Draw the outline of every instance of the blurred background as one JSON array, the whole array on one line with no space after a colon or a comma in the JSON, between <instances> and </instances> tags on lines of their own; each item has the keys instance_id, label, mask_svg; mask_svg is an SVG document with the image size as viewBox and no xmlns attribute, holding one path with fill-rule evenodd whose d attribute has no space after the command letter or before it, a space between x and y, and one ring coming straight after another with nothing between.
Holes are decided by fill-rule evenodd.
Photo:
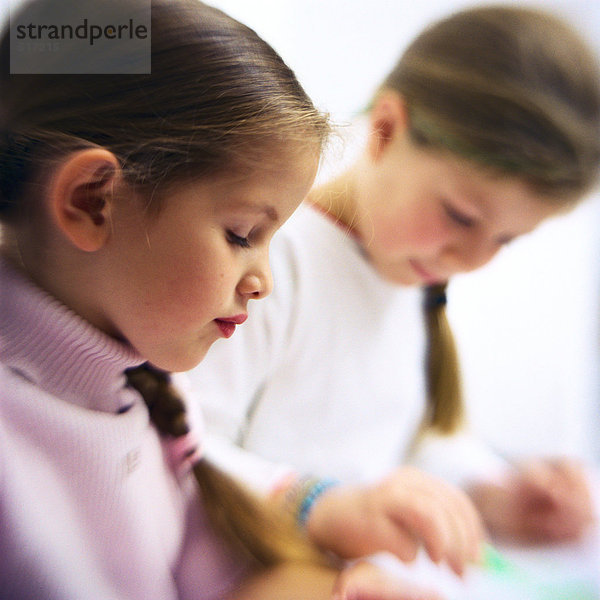
<instances>
[{"instance_id":1,"label":"blurred background","mask_svg":"<svg viewBox=\"0 0 600 600\"><path fill-rule=\"evenodd\" d=\"M449 290L449 313L461 354L468 405L473 427L496 449L512 458L531 453L549 455L567 453L600 463L600 189L569 215L549 221L536 231L506 248L485 269L455 278ZM410 0L224 0L208 1L249 25L274 46L293 69L317 105L331 114L334 121L342 125L350 122L365 107L379 82L393 65L405 46L428 22L473 2L436 0L419 3ZM556 11L575 25L600 55L600 2L596 0L539 0L528 4ZM19 1L0 0L0 17L7 17L9 7Z\"/></svg>"}]
</instances>

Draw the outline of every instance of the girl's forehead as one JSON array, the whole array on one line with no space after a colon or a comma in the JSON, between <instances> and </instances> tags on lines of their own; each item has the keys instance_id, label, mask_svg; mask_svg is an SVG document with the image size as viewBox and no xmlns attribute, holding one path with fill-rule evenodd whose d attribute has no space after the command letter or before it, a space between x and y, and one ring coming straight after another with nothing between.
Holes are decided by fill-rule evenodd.
<instances>
[{"instance_id":1,"label":"girl's forehead","mask_svg":"<svg viewBox=\"0 0 600 600\"><path fill-rule=\"evenodd\" d=\"M438 153L434 151L431 155L434 165L439 166L437 179L455 187L457 192L461 192L483 203L497 195L504 196L512 196L516 194L523 197L527 197L530 201L536 201L556 207L560 207L571 203L572 198L565 195L563 199L549 195L537 190L527 176L512 172L504 171L497 168L446 152Z\"/></svg>"},{"instance_id":2,"label":"girl's forehead","mask_svg":"<svg viewBox=\"0 0 600 600\"><path fill-rule=\"evenodd\" d=\"M276 206L281 203L285 204L288 199L303 199L314 181L320 157L312 151L303 154L285 159L279 158L271 163L266 162L256 168L232 169L207 178L193 179L171 186L164 196L167 201L181 198L209 203L219 210L225 211L230 209L252 211L257 211L257 207ZM270 212L261 208L268 218L273 216Z\"/></svg>"},{"instance_id":3,"label":"girl's forehead","mask_svg":"<svg viewBox=\"0 0 600 600\"><path fill-rule=\"evenodd\" d=\"M314 179L318 168L321 156L319 150L313 146L303 146L298 149L283 149L279 152L265 157L261 164L257 165L250 169L246 169L233 178L233 183L238 182L251 187L274 186L295 181L300 182L304 181L308 178Z\"/></svg>"}]
</instances>

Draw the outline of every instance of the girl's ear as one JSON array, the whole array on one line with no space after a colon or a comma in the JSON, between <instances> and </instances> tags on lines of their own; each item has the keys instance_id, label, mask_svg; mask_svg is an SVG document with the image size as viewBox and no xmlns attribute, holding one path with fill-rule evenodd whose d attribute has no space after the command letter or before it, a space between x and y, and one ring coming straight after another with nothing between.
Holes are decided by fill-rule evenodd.
<instances>
[{"instance_id":1,"label":"girl's ear","mask_svg":"<svg viewBox=\"0 0 600 600\"><path fill-rule=\"evenodd\" d=\"M374 101L373 106L370 112L370 125L369 138L367 146L367 150L370 157L373 161L377 161L388 147L391 141L401 134L407 131L409 120L408 113L404 99L399 93L391 90L387 90L380 93Z\"/></svg>"},{"instance_id":2,"label":"girl's ear","mask_svg":"<svg viewBox=\"0 0 600 600\"><path fill-rule=\"evenodd\" d=\"M55 172L50 184L49 195L50 210L61 232L79 249L88 252L93 252L101 248L109 237L111 226L111 216L114 199L114 187L120 172L119 164L113 153L101 148L92 148L73 153L64 160Z\"/></svg>"}]
</instances>

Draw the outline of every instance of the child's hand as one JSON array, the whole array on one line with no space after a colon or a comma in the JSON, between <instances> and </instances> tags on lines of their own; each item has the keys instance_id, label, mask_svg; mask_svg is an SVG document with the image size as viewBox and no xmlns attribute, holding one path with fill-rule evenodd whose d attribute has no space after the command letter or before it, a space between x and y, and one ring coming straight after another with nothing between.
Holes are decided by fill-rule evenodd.
<instances>
[{"instance_id":1,"label":"child's hand","mask_svg":"<svg viewBox=\"0 0 600 600\"><path fill-rule=\"evenodd\" d=\"M573 460L534 460L523 463L500 484L477 484L471 491L471 496L478 507L486 525L492 534L523 543L543 543L574 540L584 535L594 520L593 504L583 468Z\"/></svg>"},{"instance_id":2,"label":"child's hand","mask_svg":"<svg viewBox=\"0 0 600 600\"><path fill-rule=\"evenodd\" d=\"M379 568L366 562L360 562L342 571L334 586L332 600L442 600L441 596L437 593L400 580L387 574Z\"/></svg>"},{"instance_id":3,"label":"child's hand","mask_svg":"<svg viewBox=\"0 0 600 600\"><path fill-rule=\"evenodd\" d=\"M309 535L321 548L329 550L343 558L356 558L387 550L405 561L413 560L422 545L434 562L445 561L458 574L462 574L467 563L478 560L483 532L478 514L467 495L455 488L414 468L404 467L397 470L380 482L367 486L338 486L327 491L313 506L307 525Z\"/></svg>"}]
</instances>

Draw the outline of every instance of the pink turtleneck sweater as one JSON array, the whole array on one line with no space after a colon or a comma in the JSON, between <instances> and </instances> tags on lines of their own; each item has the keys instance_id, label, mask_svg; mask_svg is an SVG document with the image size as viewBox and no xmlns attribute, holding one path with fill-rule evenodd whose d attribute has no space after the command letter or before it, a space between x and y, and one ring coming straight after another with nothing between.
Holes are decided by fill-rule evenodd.
<instances>
[{"instance_id":1,"label":"pink turtleneck sweater","mask_svg":"<svg viewBox=\"0 0 600 600\"><path fill-rule=\"evenodd\" d=\"M174 455L149 422L147 408L137 392L127 387L123 371L144 361L135 351L100 332L19 274L0 257L0 599L16 600L165 600L177 599L222 600L243 569L208 531L191 474L173 459Z\"/></svg>"}]
</instances>

